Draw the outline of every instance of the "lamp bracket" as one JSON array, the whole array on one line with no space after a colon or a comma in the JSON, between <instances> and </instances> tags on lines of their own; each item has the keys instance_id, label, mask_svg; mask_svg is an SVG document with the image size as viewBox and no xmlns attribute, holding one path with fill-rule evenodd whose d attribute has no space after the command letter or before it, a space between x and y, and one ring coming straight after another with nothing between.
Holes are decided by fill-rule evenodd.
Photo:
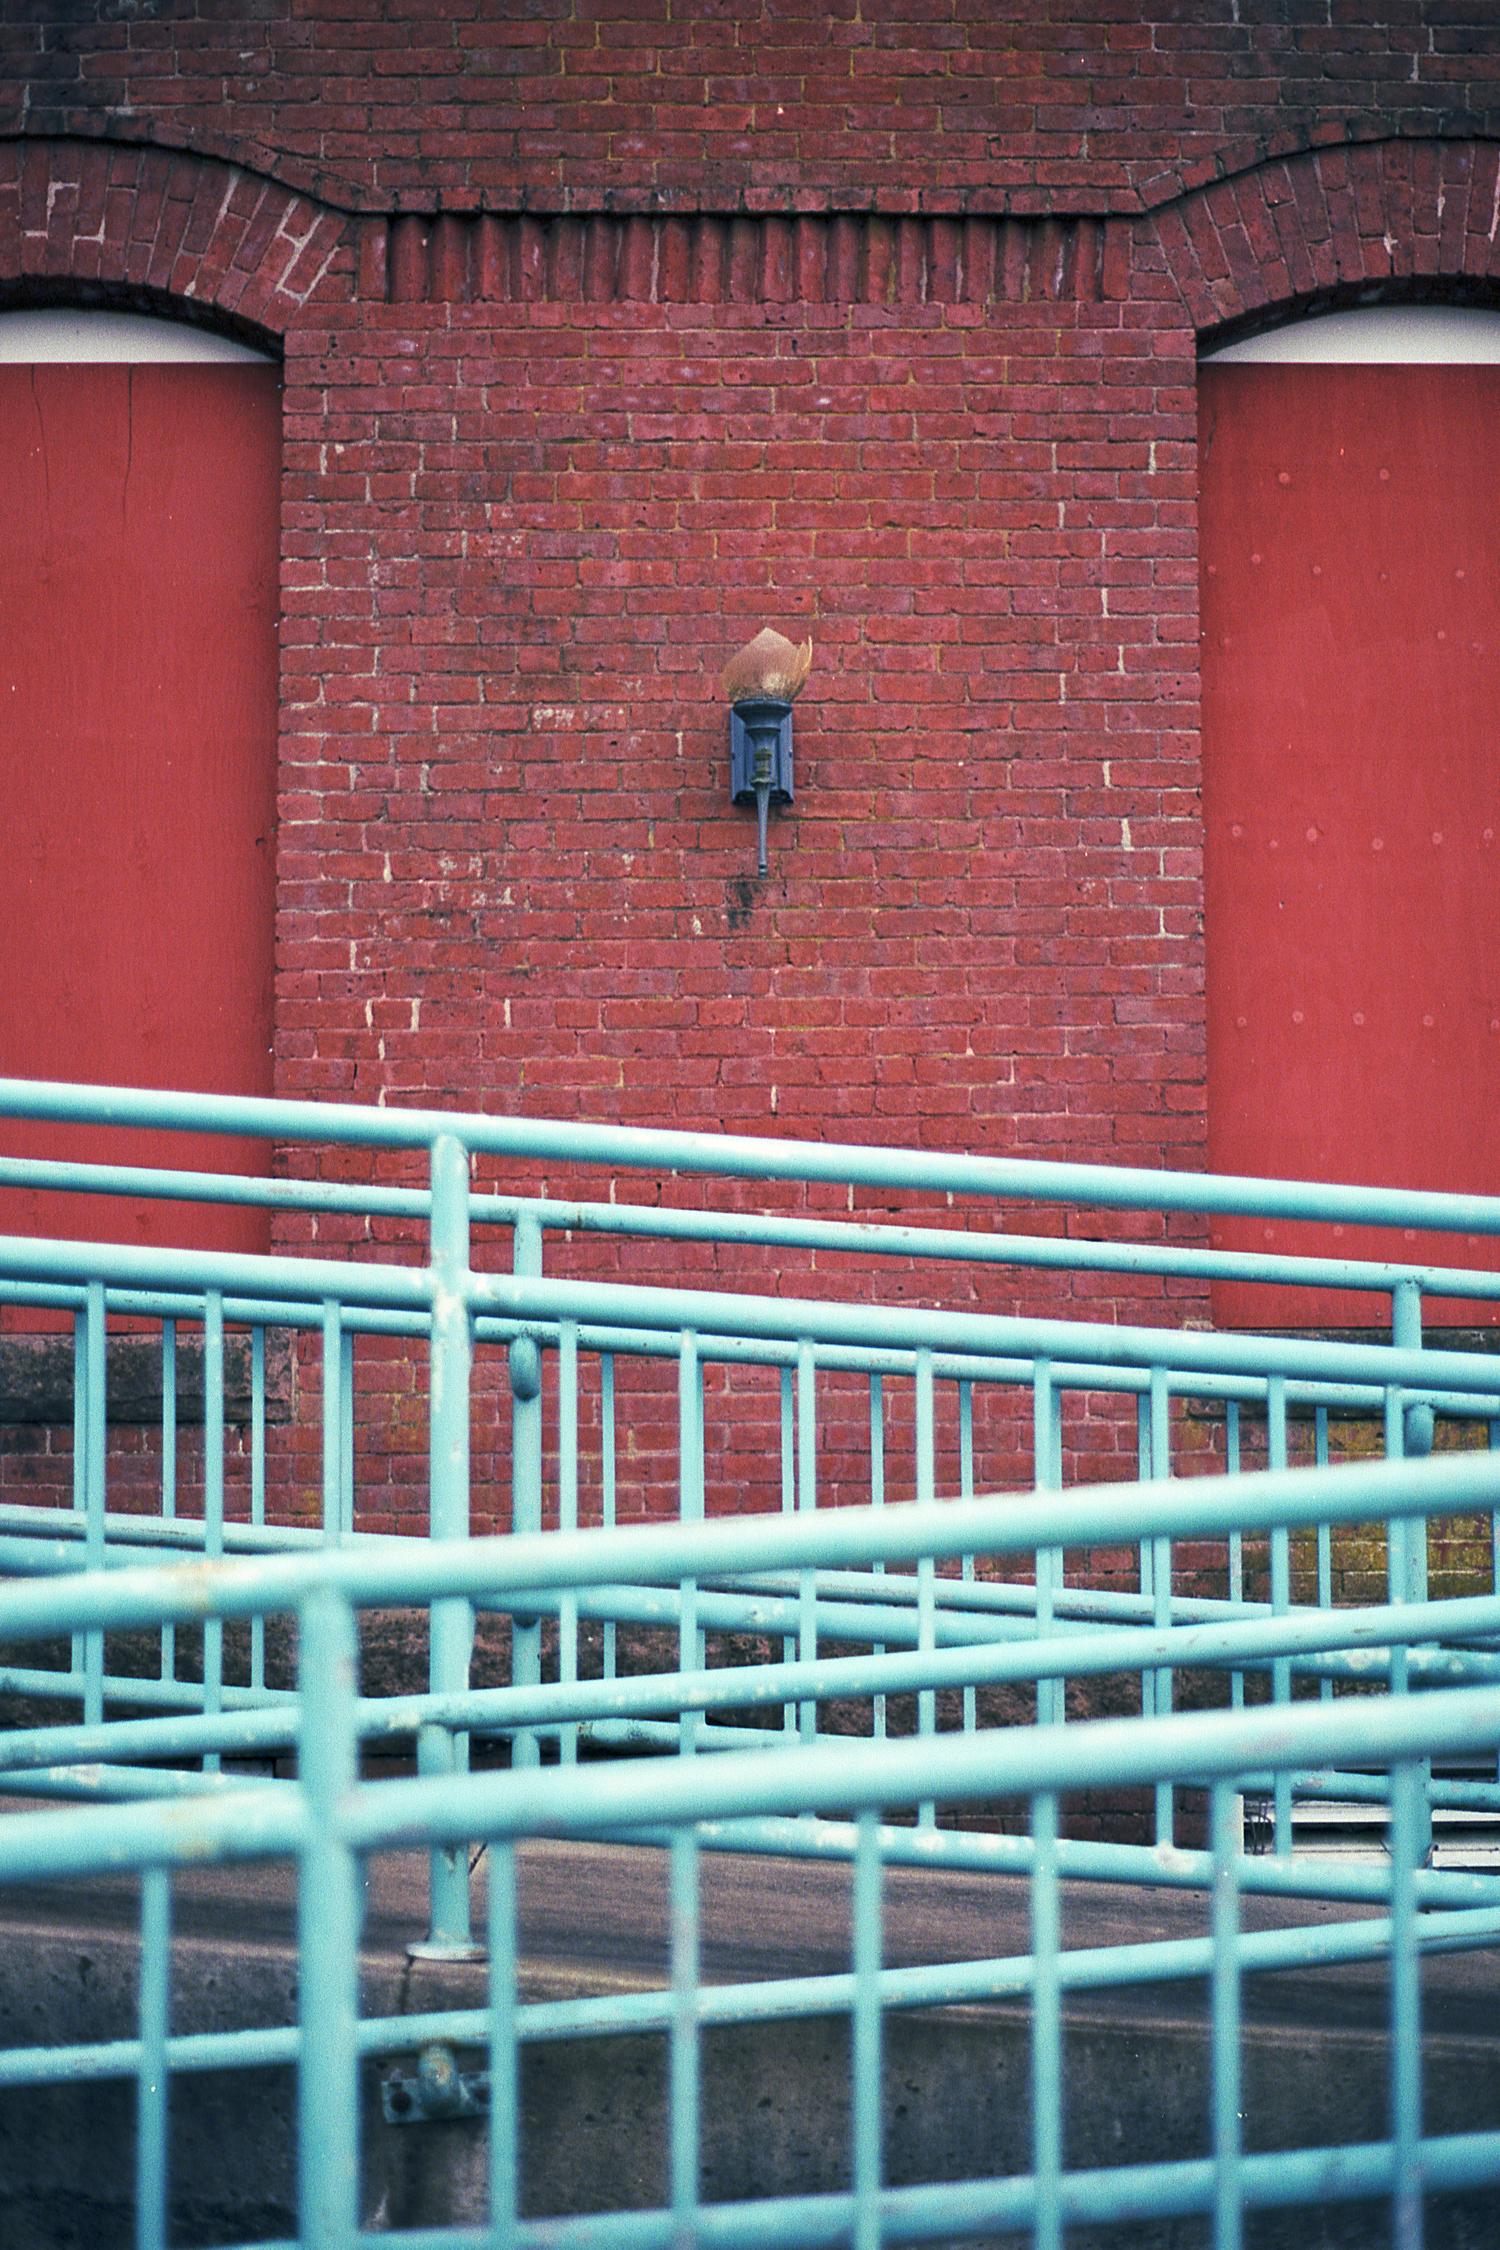
<instances>
[{"instance_id":1,"label":"lamp bracket","mask_svg":"<svg viewBox=\"0 0 1500 2250\"><path fill-rule=\"evenodd\" d=\"M754 801L757 794L756 761L757 747L770 746L770 795L772 802L792 802L794 795L792 711L789 699L762 697L745 700L731 707L731 791L734 802Z\"/></svg>"}]
</instances>

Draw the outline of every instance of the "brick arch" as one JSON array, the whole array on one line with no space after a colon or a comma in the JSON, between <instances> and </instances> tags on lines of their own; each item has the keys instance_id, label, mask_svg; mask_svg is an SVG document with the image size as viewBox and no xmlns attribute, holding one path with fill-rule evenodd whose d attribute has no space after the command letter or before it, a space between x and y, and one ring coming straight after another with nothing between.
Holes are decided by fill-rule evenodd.
<instances>
[{"instance_id":1,"label":"brick arch","mask_svg":"<svg viewBox=\"0 0 1500 2250\"><path fill-rule=\"evenodd\" d=\"M1500 146L1491 141L1394 139L1322 148L1274 159L1194 191L1150 216L1141 248L1153 248L1200 335L1256 321L1258 317L1391 297L1500 296Z\"/></svg>"},{"instance_id":2,"label":"brick arch","mask_svg":"<svg viewBox=\"0 0 1500 2250\"><path fill-rule=\"evenodd\" d=\"M349 295L354 251L348 217L278 183L219 160L131 145L60 139L0 143L0 302L90 299L143 309L198 307L221 323L279 339L311 300Z\"/></svg>"}]
</instances>

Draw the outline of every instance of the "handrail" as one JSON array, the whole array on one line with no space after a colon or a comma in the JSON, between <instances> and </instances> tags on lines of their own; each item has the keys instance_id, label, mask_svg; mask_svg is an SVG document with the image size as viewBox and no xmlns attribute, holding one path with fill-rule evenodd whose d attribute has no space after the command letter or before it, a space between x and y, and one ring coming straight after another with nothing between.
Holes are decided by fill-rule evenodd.
<instances>
[{"instance_id":1,"label":"handrail","mask_svg":"<svg viewBox=\"0 0 1500 2250\"><path fill-rule=\"evenodd\" d=\"M1102 1368L1167 1368L1184 1373L1276 1375L1491 1396L1496 1385L1489 1354L1293 1336L1280 1337L899 1306L526 1275L469 1272L463 1291L472 1315L504 1318L522 1329L567 1320L612 1329L880 1348L895 1340L911 1348L1023 1359L1072 1357ZM153 1277L192 1295L260 1295L271 1301L315 1306L335 1298L342 1304L400 1311L430 1311L435 1287L429 1269L373 1259L359 1261L70 1242L0 1236L0 1273L16 1278L139 1289Z\"/></svg>"},{"instance_id":2,"label":"handrail","mask_svg":"<svg viewBox=\"0 0 1500 2250\"><path fill-rule=\"evenodd\" d=\"M733 1212L667 1205L634 1205L477 1191L470 1198L471 1219L481 1225L512 1226L525 1215L549 1233L571 1232L918 1258L1022 1268L1062 1269L1247 1282L1386 1294L1403 1285L1417 1286L1425 1296L1500 1299L1500 1273L1414 1262L1214 1249L1165 1242L1147 1243L1083 1237L977 1233L972 1229ZM363 1217L430 1219L432 1200L428 1188L305 1179L267 1179L252 1175L0 1158L0 1187Z\"/></svg>"},{"instance_id":3,"label":"handrail","mask_svg":"<svg viewBox=\"0 0 1500 2250\"><path fill-rule=\"evenodd\" d=\"M0 2047L0 2086L137 2075L142 2118L177 2071L296 2064L312 2172L351 2181L357 2059L400 2052L403 2024L359 2011L359 1855L415 1845L429 1854L427 1933L410 1952L453 1963L490 1946L491 2004L427 2007L423 2040L489 2042L496 2082L512 2085L521 2041L665 2026L678 2089L702 2024L759 2022L848 2004L865 2028L851 2093L877 2153L879 2079L870 2042L885 2011L1019 1992L1034 2011L1058 2150L1061 1993L1205 1974L1213 1990L1215 2103L1238 2132L1236 1979L1250 1968L1389 1958L1403 2122L1385 2142L1324 2149L1345 2183L1412 2157L1500 2177L1488 2146L1419 2134L1418 1950L1488 1946L1500 1915L1500 1869L1450 1863L1453 1836L1500 1817L1500 1360L1422 1333L1427 1300L1500 1300L1500 1258L1488 1269L1006 1231L1025 1199L1126 1213L1104 1236L1203 1231L1131 1224L1128 1213L1263 1216L1500 1236L1500 1200L530 1121L1 1082L0 1115L257 1138L363 1151L365 1181L0 1158L0 1187L283 1209L274 1254L13 1236L0 1239L0 1303L55 1329L12 1356L51 1421L71 1419L0 1492L0 1690L33 1706L0 1751L6 1796L58 1808L0 1815L0 1879L133 1870L142 1891L141 2035ZM672 1884L672 1986L549 2010L518 2000L507 1901L512 1848L539 1834L667 1846ZM224 1863L283 1855L298 1889L301 2020L201 2037L169 2026L170 1890L203 1855ZM703 1988L690 1945L693 1869L702 1850L853 1863L857 1949L849 1972ZM908 1969L881 1966L877 1907L883 1868L940 1869L1030 1885L1029 1952ZM1206 1281L1289 1283L1385 1296L1384 1337L1212 1331L1197 1319ZM1058 1944L1061 1878L1199 1892L1212 1933L1075 1951ZM1316 1803L1350 1804L1390 1842L1388 1857L1328 1863L1304 1855L1302 1820ZM663 1205L556 1194L600 1163L657 1172ZM1073 1829L1058 1794L1108 1797L1140 1789L1125 1825ZM1244 1933L1236 1900L1317 1901L1287 1932ZM994 1280L1001 1269L1067 1272L1055 1294ZM1068 2196L1109 2199L1116 2174L1073 2170ZM394 1668L355 1665L393 1631ZM415 1776L377 1779L374 1768L415 1752ZM765 1196L705 1191L708 1180L764 1183ZM471 1879L475 1845L489 1845L487 1893ZM274 1780L224 1769L274 1759Z\"/></svg>"},{"instance_id":4,"label":"handrail","mask_svg":"<svg viewBox=\"0 0 1500 2250\"><path fill-rule=\"evenodd\" d=\"M980 1551L995 1558L1054 1547L1083 1548L1142 1538L1179 1538L1313 1526L1333 1518L1344 1524L1397 1522L1500 1505L1500 1455L1485 1452L1419 1460L1359 1463L1331 1473L1315 1467L1261 1472L1251 1476L1168 1479L1044 1492L765 1516L733 1515L697 1522L631 1524L577 1534L542 1530L448 1542L378 1541L311 1554L249 1557L217 1563L136 1567L59 1582L0 1586L0 1636L30 1640L68 1628L121 1630L161 1621L189 1624L209 1613L244 1619L289 1605L316 1589L330 1589L357 1606L505 1594L518 1604L536 1588L670 1582L796 1568L911 1564L926 1558L952 1561Z\"/></svg>"},{"instance_id":5,"label":"handrail","mask_svg":"<svg viewBox=\"0 0 1500 2250\"><path fill-rule=\"evenodd\" d=\"M1429 1190L1401 1190L905 1149L445 1111L93 1086L0 1078L0 1118L210 1133L260 1140L354 1144L383 1149L427 1150L443 1136L457 1138L471 1154L762 1181L777 1180L1100 1206L1500 1234L1500 1197Z\"/></svg>"}]
</instances>

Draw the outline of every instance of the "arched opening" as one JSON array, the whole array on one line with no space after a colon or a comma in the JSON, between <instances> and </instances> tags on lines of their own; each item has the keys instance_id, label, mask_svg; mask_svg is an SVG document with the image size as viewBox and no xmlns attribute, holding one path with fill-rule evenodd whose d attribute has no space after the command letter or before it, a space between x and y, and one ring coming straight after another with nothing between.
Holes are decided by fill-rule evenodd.
<instances>
[{"instance_id":1,"label":"arched opening","mask_svg":"<svg viewBox=\"0 0 1500 2250\"><path fill-rule=\"evenodd\" d=\"M1500 605L1494 526L1500 518L1500 315L1407 307L1334 316L1282 329L1204 361L1199 388L1204 792L1210 1163L1214 1170L1468 1191L1500 1190L1494 1119L1500 1107L1500 765L1493 752L1493 714L1500 696ZM1223 1289L1215 1302L1221 1320L1308 1320L1308 1298ZM1240 1246L1353 1251L1356 1238L1256 1224L1223 1231ZM1483 1245L1410 1239L1397 1253L1449 1264L1486 1262ZM1378 1304L1327 1295L1317 1316L1340 1326L1380 1317ZM1465 1325L1497 1315L1471 1302L1432 1300L1429 1319Z\"/></svg>"},{"instance_id":2,"label":"arched opening","mask_svg":"<svg viewBox=\"0 0 1500 2250\"><path fill-rule=\"evenodd\" d=\"M7 964L0 986L0 1074L257 1094L271 1091L280 414L280 367L264 356L182 324L88 310L0 315L0 707L4 713L5 852L0 862ZM223 1212L187 1225L180 1208L8 1190L0 1200L0 1230L258 1249L269 1239L263 1212ZM135 1149L146 1161L266 1170L267 1150L173 1136L171 1146ZM101 1145L83 1132L9 1127L6 1151L34 1156L98 1157Z\"/></svg>"}]
</instances>

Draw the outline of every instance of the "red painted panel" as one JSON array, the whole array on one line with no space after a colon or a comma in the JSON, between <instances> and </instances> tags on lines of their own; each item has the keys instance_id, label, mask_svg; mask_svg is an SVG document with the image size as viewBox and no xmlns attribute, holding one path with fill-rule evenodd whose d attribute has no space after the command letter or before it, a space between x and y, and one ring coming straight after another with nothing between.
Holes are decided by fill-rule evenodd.
<instances>
[{"instance_id":1,"label":"red painted panel","mask_svg":"<svg viewBox=\"0 0 1500 2250\"><path fill-rule=\"evenodd\" d=\"M11 1075L263 1094L271 1089L279 436L279 374L267 365L0 366L0 706L5 718L5 848L0 863L6 972L0 982L0 1072ZM261 1249L269 1238L264 1214L189 1215L182 1207L15 1193L0 1196L0 1230ZM266 1171L267 1149L224 1142L5 1127L5 1152L102 1157Z\"/></svg>"},{"instance_id":2,"label":"red painted panel","mask_svg":"<svg viewBox=\"0 0 1500 2250\"><path fill-rule=\"evenodd\" d=\"M1497 1193L1500 1183L1500 772L1493 721L1500 706L1500 446L1500 368L1229 365L1202 371L1200 424L1210 1161L1214 1170ZM1431 1238L1381 1238L1256 1225L1223 1230L1224 1243L1407 1255L1453 1264L1494 1263L1495 1248ZM1220 1319L1343 1322L1383 1317L1375 1300L1222 1291L1215 1305ZM1496 1316L1433 1301L1428 1317L1441 1322Z\"/></svg>"}]
</instances>

